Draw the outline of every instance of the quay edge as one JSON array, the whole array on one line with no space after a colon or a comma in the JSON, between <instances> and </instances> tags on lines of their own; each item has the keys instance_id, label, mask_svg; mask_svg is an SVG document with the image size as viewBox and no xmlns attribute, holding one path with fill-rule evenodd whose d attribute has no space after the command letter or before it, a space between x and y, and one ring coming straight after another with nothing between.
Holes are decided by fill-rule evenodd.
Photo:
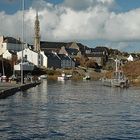
<instances>
[{"instance_id":1,"label":"quay edge","mask_svg":"<svg viewBox=\"0 0 140 140\"><path fill-rule=\"evenodd\" d=\"M30 83L21 85L16 85L15 87L11 87L0 91L0 99L4 99L8 97L8 96L12 96L13 95L17 92L20 91L24 91L28 89L36 86L42 83L40 82L32 82L34 83Z\"/></svg>"}]
</instances>

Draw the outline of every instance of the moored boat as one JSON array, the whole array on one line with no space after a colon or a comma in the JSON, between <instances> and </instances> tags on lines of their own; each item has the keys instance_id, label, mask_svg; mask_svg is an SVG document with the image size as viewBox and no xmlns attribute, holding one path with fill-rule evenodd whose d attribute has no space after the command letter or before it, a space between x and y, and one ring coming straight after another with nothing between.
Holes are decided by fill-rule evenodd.
<instances>
[{"instance_id":1,"label":"moored boat","mask_svg":"<svg viewBox=\"0 0 140 140\"><path fill-rule=\"evenodd\" d=\"M118 63L120 63L119 60L116 59L115 61L116 63L116 70L115 70L111 79L106 78L102 78L102 81L103 85L113 87L119 87L124 88L125 87L129 87L129 81L127 77L125 76L123 71L122 70L118 70Z\"/></svg>"},{"instance_id":2,"label":"moored boat","mask_svg":"<svg viewBox=\"0 0 140 140\"><path fill-rule=\"evenodd\" d=\"M21 63L14 65L14 70L17 71L22 71L20 70L27 71L33 71L34 67L34 65L28 62L25 62ZM21 66L22 64L22 68Z\"/></svg>"},{"instance_id":3,"label":"moored boat","mask_svg":"<svg viewBox=\"0 0 140 140\"><path fill-rule=\"evenodd\" d=\"M73 76L71 75L67 75L64 73L62 73L60 77L59 75L57 79L59 80L57 81L63 81L68 80Z\"/></svg>"},{"instance_id":4,"label":"moored boat","mask_svg":"<svg viewBox=\"0 0 140 140\"><path fill-rule=\"evenodd\" d=\"M83 76L83 80L90 80L92 78L88 75L87 74L84 78Z\"/></svg>"}]
</instances>

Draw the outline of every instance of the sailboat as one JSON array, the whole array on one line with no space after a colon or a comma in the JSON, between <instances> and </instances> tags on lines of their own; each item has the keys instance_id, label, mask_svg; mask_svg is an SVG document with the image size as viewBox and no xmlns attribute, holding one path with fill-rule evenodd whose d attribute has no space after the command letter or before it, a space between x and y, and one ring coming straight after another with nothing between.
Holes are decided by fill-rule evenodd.
<instances>
[{"instance_id":1,"label":"sailboat","mask_svg":"<svg viewBox=\"0 0 140 140\"><path fill-rule=\"evenodd\" d=\"M23 30L24 26L24 0L22 0L22 13L23 11L22 20L22 51L21 62L17 64L14 65L14 71L18 71L19 72L20 70L21 76L21 84L23 84L24 78L24 73L25 73L33 71L34 67L35 66L31 63L27 61L24 61L23 55L24 45L24 40L23 42L24 38L24 28Z\"/></svg>"}]
</instances>

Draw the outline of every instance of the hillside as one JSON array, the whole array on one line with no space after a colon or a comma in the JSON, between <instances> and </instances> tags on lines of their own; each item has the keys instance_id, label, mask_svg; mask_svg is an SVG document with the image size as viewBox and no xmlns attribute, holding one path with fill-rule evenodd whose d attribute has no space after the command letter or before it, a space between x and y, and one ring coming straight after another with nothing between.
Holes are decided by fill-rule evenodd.
<instances>
[{"instance_id":1,"label":"hillside","mask_svg":"<svg viewBox=\"0 0 140 140\"><path fill-rule=\"evenodd\" d=\"M125 65L123 67L124 72L129 79L134 83L140 84L140 59L139 61L129 62Z\"/></svg>"}]
</instances>

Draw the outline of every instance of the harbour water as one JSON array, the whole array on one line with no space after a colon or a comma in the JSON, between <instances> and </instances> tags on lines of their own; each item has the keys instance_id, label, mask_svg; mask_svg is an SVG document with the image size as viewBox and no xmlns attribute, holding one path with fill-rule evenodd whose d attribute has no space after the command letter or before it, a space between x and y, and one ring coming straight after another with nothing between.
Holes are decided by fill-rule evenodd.
<instances>
[{"instance_id":1,"label":"harbour water","mask_svg":"<svg viewBox=\"0 0 140 140\"><path fill-rule=\"evenodd\" d=\"M77 82L71 81L61 82L44 80L43 83L36 87L30 89L24 92L19 92L14 95L9 97L5 99L0 100L0 140L38 140L42 139L47 140L127 140L140 139L140 88L132 87L128 89L113 88L101 86L101 82L89 81L81 81Z\"/></svg>"}]
</instances>

